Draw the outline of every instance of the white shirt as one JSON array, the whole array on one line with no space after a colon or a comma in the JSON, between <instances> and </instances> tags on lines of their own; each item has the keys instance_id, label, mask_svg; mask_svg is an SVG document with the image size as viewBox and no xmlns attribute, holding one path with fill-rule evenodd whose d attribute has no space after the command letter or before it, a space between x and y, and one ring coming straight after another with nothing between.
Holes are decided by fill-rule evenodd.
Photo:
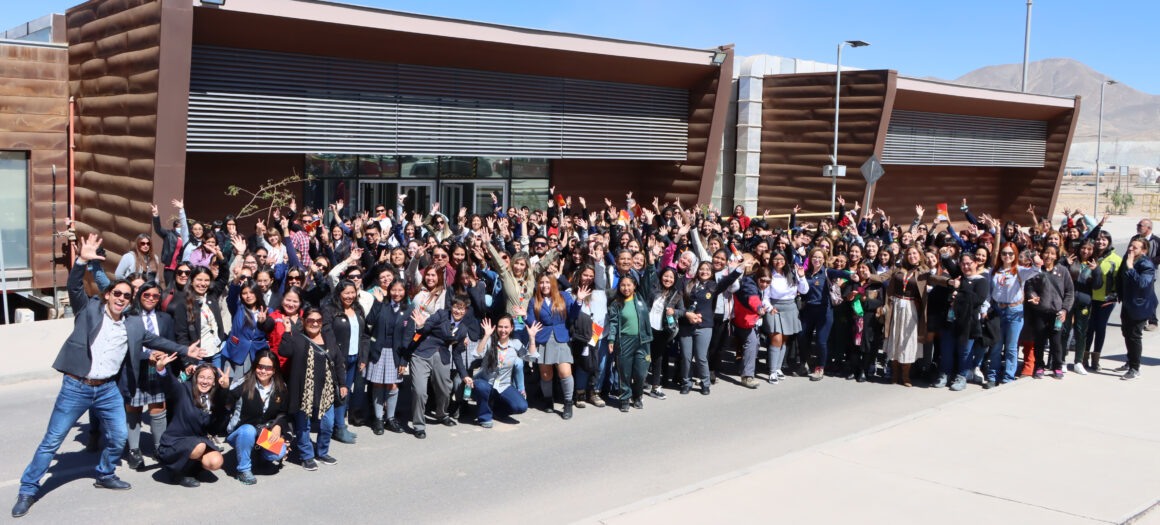
<instances>
[{"instance_id":1,"label":"white shirt","mask_svg":"<svg viewBox=\"0 0 1160 525\"><path fill-rule=\"evenodd\" d=\"M796 284L792 282L779 272L773 272L771 283L764 291L764 297L771 302L788 299L792 299L799 294L804 294L808 292L808 281L803 278L795 278Z\"/></svg>"},{"instance_id":2,"label":"white shirt","mask_svg":"<svg viewBox=\"0 0 1160 525\"><path fill-rule=\"evenodd\" d=\"M127 352L127 334L124 315L120 320L114 320L109 313L107 305L101 305L103 316L101 327L90 348L91 356L91 368L86 378L96 380L107 379L117 374Z\"/></svg>"}]
</instances>

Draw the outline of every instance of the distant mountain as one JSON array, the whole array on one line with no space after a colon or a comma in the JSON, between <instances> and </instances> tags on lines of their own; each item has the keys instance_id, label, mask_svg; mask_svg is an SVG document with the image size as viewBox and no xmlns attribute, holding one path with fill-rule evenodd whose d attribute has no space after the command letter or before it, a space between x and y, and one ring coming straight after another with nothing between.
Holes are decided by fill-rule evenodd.
<instances>
[{"instance_id":1,"label":"distant mountain","mask_svg":"<svg viewBox=\"0 0 1160 525\"><path fill-rule=\"evenodd\" d=\"M1154 165L1160 157L1160 95L1147 94L1122 83L1105 88L1103 131L1105 163L1115 147L1128 157L1120 160L1125 163ZM1029 63L1029 91L1033 93L1062 96L1082 96L1081 113L1073 143L1079 144L1097 141L1100 84L1109 77L1076 60L1064 58L1052 58ZM1016 91L1020 89L1022 64L1005 64L979 68L956 79L952 82L966 85ZM1095 150L1094 144L1090 147L1073 148L1072 159L1080 162L1089 161Z\"/></svg>"}]
</instances>

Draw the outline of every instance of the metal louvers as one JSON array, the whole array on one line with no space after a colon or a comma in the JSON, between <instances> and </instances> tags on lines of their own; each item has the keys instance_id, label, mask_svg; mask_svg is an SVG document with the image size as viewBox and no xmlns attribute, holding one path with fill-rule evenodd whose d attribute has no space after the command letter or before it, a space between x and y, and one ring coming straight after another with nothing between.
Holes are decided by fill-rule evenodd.
<instances>
[{"instance_id":1,"label":"metal louvers","mask_svg":"<svg viewBox=\"0 0 1160 525\"><path fill-rule=\"evenodd\" d=\"M189 107L187 149L196 152L269 152L540 157L545 158L686 159L688 98L687 90L640 85L377 62L197 45L193 49Z\"/></svg>"},{"instance_id":2,"label":"metal louvers","mask_svg":"<svg viewBox=\"0 0 1160 525\"><path fill-rule=\"evenodd\" d=\"M969 166L1044 167L1046 147L1046 122L1041 121L894 110L891 116L882 156L882 164Z\"/></svg>"}]
</instances>

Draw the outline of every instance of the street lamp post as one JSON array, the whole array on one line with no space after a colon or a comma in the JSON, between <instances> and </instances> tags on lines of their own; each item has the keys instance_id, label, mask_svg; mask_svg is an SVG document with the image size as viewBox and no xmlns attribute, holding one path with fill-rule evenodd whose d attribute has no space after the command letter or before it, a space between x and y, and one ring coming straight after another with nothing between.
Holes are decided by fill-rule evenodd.
<instances>
[{"instance_id":1,"label":"street lamp post","mask_svg":"<svg viewBox=\"0 0 1160 525\"><path fill-rule=\"evenodd\" d=\"M852 47L862 47L870 45L866 42L857 40L850 40L839 44L837 50L837 61L836 74L835 97L834 138L833 146L832 165L830 169L830 174L832 181L831 204L831 214L836 211L836 182L838 174L838 134L840 103L840 89L842 48L848 44Z\"/></svg>"},{"instance_id":2,"label":"street lamp post","mask_svg":"<svg viewBox=\"0 0 1160 525\"><path fill-rule=\"evenodd\" d=\"M1117 84L1116 80L1107 80L1101 83L1097 140L1097 146L1094 175L1095 177L1095 184L1093 208L1093 216L1097 216L1101 213L1098 208L1099 198L1100 168L1100 156L1102 141L1102 125L1103 111L1105 88L1109 85Z\"/></svg>"}]
</instances>

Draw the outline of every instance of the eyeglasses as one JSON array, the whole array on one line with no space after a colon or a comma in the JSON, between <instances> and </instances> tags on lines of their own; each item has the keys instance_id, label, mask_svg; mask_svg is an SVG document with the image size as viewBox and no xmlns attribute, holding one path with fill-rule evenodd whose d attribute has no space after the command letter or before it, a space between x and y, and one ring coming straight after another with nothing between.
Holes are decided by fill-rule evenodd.
<instances>
[{"instance_id":1,"label":"eyeglasses","mask_svg":"<svg viewBox=\"0 0 1160 525\"><path fill-rule=\"evenodd\" d=\"M138 246L147 246L151 245L151 241L142 240L144 241L138 241Z\"/></svg>"},{"instance_id":2,"label":"eyeglasses","mask_svg":"<svg viewBox=\"0 0 1160 525\"><path fill-rule=\"evenodd\" d=\"M294 275L296 276L287 276L287 281L300 281L304 279L300 276Z\"/></svg>"},{"instance_id":3,"label":"eyeglasses","mask_svg":"<svg viewBox=\"0 0 1160 525\"><path fill-rule=\"evenodd\" d=\"M304 320L304 324L320 324L322 323L322 319L320 318L308 318Z\"/></svg>"},{"instance_id":4,"label":"eyeglasses","mask_svg":"<svg viewBox=\"0 0 1160 525\"><path fill-rule=\"evenodd\" d=\"M1000 252L1000 255L1005 256L1014 256L1015 254L1014 252L1008 251L1007 251Z\"/></svg>"},{"instance_id":5,"label":"eyeglasses","mask_svg":"<svg viewBox=\"0 0 1160 525\"><path fill-rule=\"evenodd\" d=\"M174 275L181 276L188 276L192 273L191 272L190 270L176 270Z\"/></svg>"},{"instance_id":6,"label":"eyeglasses","mask_svg":"<svg viewBox=\"0 0 1160 525\"><path fill-rule=\"evenodd\" d=\"M376 213L385 213L386 210L383 208L378 208L374 211L376 211Z\"/></svg>"},{"instance_id":7,"label":"eyeglasses","mask_svg":"<svg viewBox=\"0 0 1160 525\"><path fill-rule=\"evenodd\" d=\"M142 294L142 299L146 299L155 300L159 299L162 296L158 293L144 293L146 294Z\"/></svg>"},{"instance_id":8,"label":"eyeglasses","mask_svg":"<svg viewBox=\"0 0 1160 525\"><path fill-rule=\"evenodd\" d=\"M759 283L763 284L767 284L771 283L771 279L761 279L760 278Z\"/></svg>"},{"instance_id":9,"label":"eyeglasses","mask_svg":"<svg viewBox=\"0 0 1160 525\"><path fill-rule=\"evenodd\" d=\"M120 290L114 290L109 293L115 298L119 298L131 296L131 292L124 292Z\"/></svg>"},{"instance_id":10,"label":"eyeglasses","mask_svg":"<svg viewBox=\"0 0 1160 525\"><path fill-rule=\"evenodd\" d=\"M350 279L355 280L360 280L363 278L362 274L353 274L353 273L346 276Z\"/></svg>"},{"instance_id":11,"label":"eyeglasses","mask_svg":"<svg viewBox=\"0 0 1160 525\"><path fill-rule=\"evenodd\" d=\"M445 254L434 254L433 257L435 259L447 259L449 255Z\"/></svg>"},{"instance_id":12,"label":"eyeglasses","mask_svg":"<svg viewBox=\"0 0 1160 525\"><path fill-rule=\"evenodd\" d=\"M274 370L274 366L270 365L264 365L258 364L260 365L256 365L256 369L262 371L272 371Z\"/></svg>"},{"instance_id":13,"label":"eyeglasses","mask_svg":"<svg viewBox=\"0 0 1160 525\"><path fill-rule=\"evenodd\" d=\"M538 241L537 241L533 243L535 247L536 246L546 246L547 244L546 242Z\"/></svg>"}]
</instances>

